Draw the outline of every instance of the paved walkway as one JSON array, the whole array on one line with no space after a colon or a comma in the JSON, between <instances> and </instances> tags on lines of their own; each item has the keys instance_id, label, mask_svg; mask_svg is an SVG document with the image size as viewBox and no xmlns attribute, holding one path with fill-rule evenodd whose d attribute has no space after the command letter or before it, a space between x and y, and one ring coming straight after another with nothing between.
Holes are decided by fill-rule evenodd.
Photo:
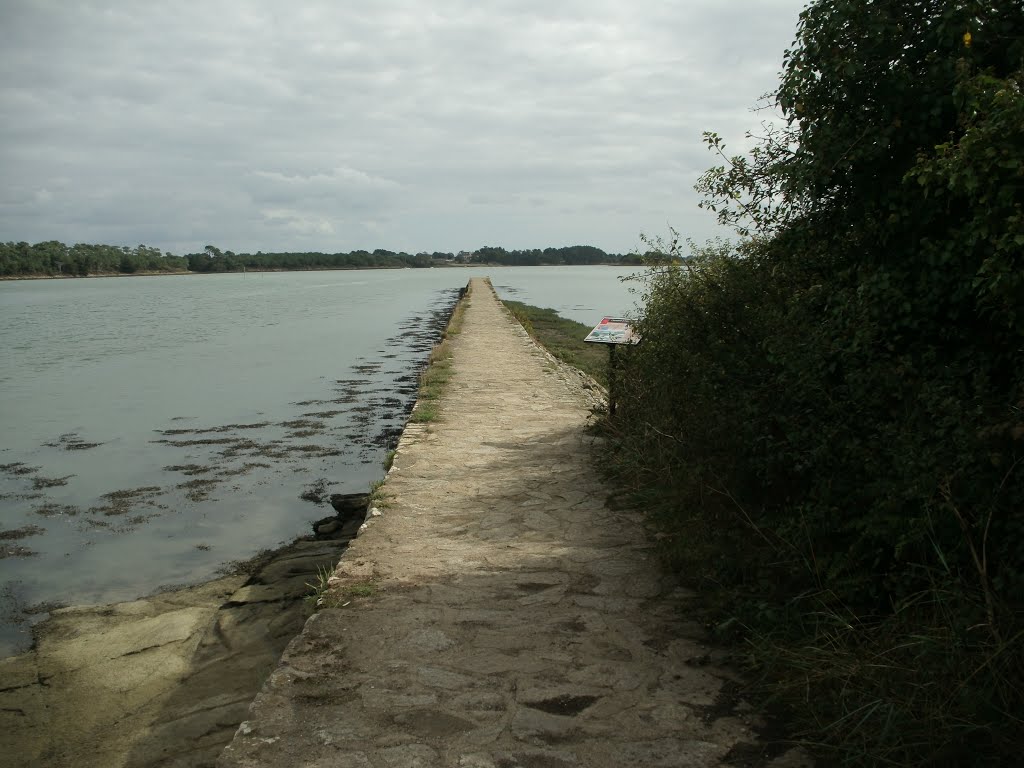
<instances>
[{"instance_id":1,"label":"paved walkway","mask_svg":"<svg viewBox=\"0 0 1024 768\"><path fill-rule=\"evenodd\" d=\"M389 503L344 555L329 602L290 646L218 764L224 768L260 766L359 768L490 768L588 766L714 766L729 754L733 765L756 764L737 757L758 755L751 717L726 704L727 674L710 665L695 628L681 617L682 592L663 581L638 514L610 510L594 464L601 459L582 432L590 411L578 380L551 361L504 312L486 281L473 279L462 333L453 337L455 374L443 404L443 421L407 430L385 487ZM775 763L797 764L789 754Z\"/></svg>"}]
</instances>

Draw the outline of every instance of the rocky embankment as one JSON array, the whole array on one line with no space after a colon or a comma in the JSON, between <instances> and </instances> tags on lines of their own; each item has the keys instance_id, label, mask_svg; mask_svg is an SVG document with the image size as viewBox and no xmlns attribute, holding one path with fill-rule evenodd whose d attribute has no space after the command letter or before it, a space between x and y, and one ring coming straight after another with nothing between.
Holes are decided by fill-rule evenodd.
<instances>
[{"instance_id":1,"label":"rocky embankment","mask_svg":"<svg viewBox=\"0 0 1024 768\"><path fill-rule=\"evenodd\" d=\"M125 603L61 609L36 628L36 640L32 651L0 661L0 766L65 766L107 768L111 766L211 766L245 715L249 704L289 641L299 632L312 611L307 598L325 569L332 569L365 518L368 496L356 494L331 498L336 514L315 523L313 534L276 551L265 553L246 564L243 573Z\"/></svg>"}]
</instances>

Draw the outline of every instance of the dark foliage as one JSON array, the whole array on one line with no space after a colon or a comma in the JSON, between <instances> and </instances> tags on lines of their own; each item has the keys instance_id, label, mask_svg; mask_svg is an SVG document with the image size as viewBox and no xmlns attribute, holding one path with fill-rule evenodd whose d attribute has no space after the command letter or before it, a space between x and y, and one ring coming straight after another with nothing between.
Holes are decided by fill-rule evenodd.
<instances>
[{"instance_id":1,"label":"dark foliage","mask_svg":"<svg viewBox=\"0 0 1024 768\"><path fill-rule=\"evenodd\" d=\"M77 244L71 247L57 241L46 241L34 245L24 242L0 242L0 276L39 275L58 275L85 276L91 274L132 274L138 272L173 272L188 269L185 258L163 253L158 249L140 245L134 248L105 245Z\"/></svg>"},{"instance_id":2,"label":"dark foliage","mask_svg":"<svg viewBox=\"0 0 1024 768\"><path fill-rule=\"evenodd\" d=\"M998 765L1016 761L1024 736L1024 132L1024 5L946 0L818 0L801 14L796 45L787 54L776 100L787 126L768 131L750 157L726 158L718 136L706 137L727 162L701 178L706 205L748 238L739 246L710 244L683 267L656 267L649 274L642 344L624 362L619 417L610 424L620 479L645 494L665 526L666 550L683 572L721 599L715 619L721 635L744 639L747 662L762 676L763 690L789 709L804 740L836 761L867 765ZM660 243L661 250L677 256L679 243Z\"/></svg>"},{"instance_id":3,"label":"dark foliage","mask_svg":"<svg viewBox=\"0 0 1024 768\"><path fill-rule=\"evenodd\" d=\"M578 245L567 247L509 251L500 247L487 246L479 249L472 254L471 261L475 263L509 266L563 265L633 264L642 264L640 257L633 255L623 255L609 254L595 246Z\"/></svg>"}]
</instances>

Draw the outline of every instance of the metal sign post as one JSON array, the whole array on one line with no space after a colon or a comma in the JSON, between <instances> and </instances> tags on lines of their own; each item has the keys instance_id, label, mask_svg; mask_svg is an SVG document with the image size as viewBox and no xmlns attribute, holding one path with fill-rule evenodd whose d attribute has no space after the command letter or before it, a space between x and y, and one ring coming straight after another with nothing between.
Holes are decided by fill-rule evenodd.
<instances>
[{"instance_id":1,"label":"metal sign post","mask_svg":"<svg viewBox=\"0 0 1024 768\"><path fill-rule=\"evenodd\" d=\"M609 351L608 387L609 397L609 415L614 416L616 407L615 398L615 348L620 345L635 345L640 343L641 337L633 329L629 320L625 319L606 316L588 335L584 340L585 342L605 344Z\"/></svg>"}]
</instances>

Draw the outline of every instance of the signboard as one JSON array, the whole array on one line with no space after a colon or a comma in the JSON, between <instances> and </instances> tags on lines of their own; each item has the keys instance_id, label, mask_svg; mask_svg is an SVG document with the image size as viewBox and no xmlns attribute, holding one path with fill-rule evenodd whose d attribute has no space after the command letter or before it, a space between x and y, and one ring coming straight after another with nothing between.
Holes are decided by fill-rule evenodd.
<instances>
[{"instance_id":1,"label":"signboard","mask_svg":"<svg viewBox=\"0 0 1024 768\"><path fill-rule=\"evenodd\" d=\"M583 341L588 342L618 345L623 344L636 344L640 343L640 337L632 328L629 320L621 318L604 317L600 324L596 326Z\"/></svg>"}]
</instances>

